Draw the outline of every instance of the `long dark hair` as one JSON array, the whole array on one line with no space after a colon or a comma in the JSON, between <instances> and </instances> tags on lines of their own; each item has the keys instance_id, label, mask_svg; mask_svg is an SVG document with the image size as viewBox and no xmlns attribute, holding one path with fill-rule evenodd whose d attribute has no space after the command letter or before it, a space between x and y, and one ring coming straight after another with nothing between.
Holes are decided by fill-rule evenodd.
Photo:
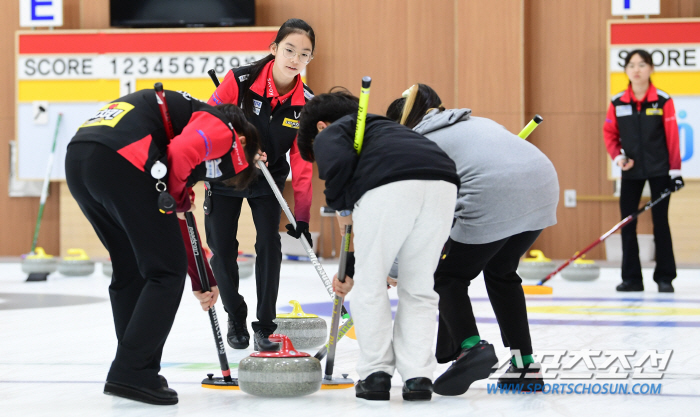
<instances>
[{"instance_id":1,"label":"long dark hair","mask_svg":"<svg viewBox=\"0 0 700 417\"><path fill-rule=\"evenodd\" d=\"M257 155L259 150L259 138L257 130L254 125L247 120L242 110L236 106L231 104L224 104L215 106L230 122L237 134L245 136L246 145L244 147L244 152L245 158L248 163L248 167L231 178L221 182L225 185L233 187L238 190L242 190L248 187L252 181L256 179L257 175L255 161Z\"/></svg>"},{"instance_id":2,"label":"long dark hair","mask_svg":"<svg viewBox=\"0 0 700 417\"><path fill-rule=\"evenodd\" d=\"M416 84L409 89L409 93L404 104L401 116L400 123L412 129L421 122L423 118L429 110L436 108L442 111L446 109L442 106L442 101L436 91L427 85L423 84Z\"/></svg>"},{"instance_id":3,"label":"long dark hair","mask_svg":"<svg viewBox=\"0 0 700 417\"><path fill-rule=\"evenodd\" d=\"M250 119L254 117L253 108L253 95L249 88L258 77L265 66L270 62L275 59L275 55L269 54L267 56L253 63L248 78L242 84L241 88L244 92L242 102L242 106L246 116ZM288 35L298 33L306 35L312 43L312 54L315 49L315 34L311 26L303 20L293 18L287 20L280 28L277 33L275 40L271 44L275 44L279 45Z\"/></svg>"}]
</instances>

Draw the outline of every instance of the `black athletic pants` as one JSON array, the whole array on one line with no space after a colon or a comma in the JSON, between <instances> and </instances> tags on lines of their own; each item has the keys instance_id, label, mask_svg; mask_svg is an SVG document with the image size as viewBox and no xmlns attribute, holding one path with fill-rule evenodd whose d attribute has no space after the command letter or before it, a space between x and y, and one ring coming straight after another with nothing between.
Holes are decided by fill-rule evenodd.
<instances>
[{"instance_id":1,"label":"black athletic pants","mask_svg":"<svg viewBox=\"0 0 700 417\"><path fill-rule=\"evenodd\" d=\"M276 307L279 285L281 262L282 258L279 226L281 215L281 206L268 186L269 194L258 192L266 187L257 182L253 187L254 191L246 199L251 209L256 232L255 250L256 254L255 273L257 293L257 308L256 315L258 320L252 323L253 330L266 329L273 331L278 327L273 321L276 317ZM236 197L213 193L211 197L211 213L204 218L207 242L213 254L211 260L212 268L218 284L223 304L230 316L234 316L240 307L245 304L244 297L239 294L239 274L237 260L239 244L237 238L238 222L244 197Z\"/></svg>"},{"instance_id":2,"label":"black athletic pants","mask_svg":"<svg viewBox=\"0 0 700 417\"><path fill-rule=\"evenodd\" d=\"M519 349L522 356L533 354L528 322L525 299L520 277L516 272L520 259L535 241L542 230L524 232L492 243L480 244L464 244L448 239L440 262L435 273L435 291L440 295L439 308L439 323L436 356L439 363L445 363L456 359L461 349L461 344L465 339L479 334L468 292L470 282L483 271L487 292L499 325L504 345L513 349Z\"/></svg>"},{"instance_id":3,"label":"black athletic pants","mask_svg":"<svg viewBox=\"0 0 700 417\"><path fill-rule=\"evenodd\" d=\"M158 375L163 346L170 331L182 296L187 268L187 260L180 230L175 214L165 215L158 211L155 181L150 175L141 171L113 150L99 143L76 143L68 147L65 166L67 183L72 194L109 253L112 261L113 276L109 291L118 343L117 352L107 377L108 381L156 389L162 387Z\"/></svg>"},{"instance_id":4,"label":"black athletic pants","mask_svg":"<svg viewBox=\"0 0 700 417\"><path fill-rule=\"evenodd\" d=\"M655 282L671 282L676 276L676 267L668 218L668 212L670 200L670 196L653 206L651 210L655 248L655 255L656 265L653 278ZM642 283L642 274L637 236L637 221L636 219L621 229L622 249L622 278L624 282ZM622 219L638 210L642 193L646 180L622 179L619 202ZM652 200L656 200L669 186L669 176L648 178Z\"/></svg>"}]
</instances>

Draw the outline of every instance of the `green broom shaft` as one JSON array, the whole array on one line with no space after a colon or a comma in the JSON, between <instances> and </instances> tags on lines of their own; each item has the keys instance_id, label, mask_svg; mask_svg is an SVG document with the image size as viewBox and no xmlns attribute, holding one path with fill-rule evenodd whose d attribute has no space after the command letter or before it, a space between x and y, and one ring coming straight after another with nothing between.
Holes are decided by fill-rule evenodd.
<instances>
[{"instance_id":1,"label":"green broom shaft","mask_svg":"<svg viewBox=\"0 0 700 417\"><path fill-rule=\"evenodd\" d=\"M47 166L40 201L40 206L37 219L30 253L35 253L41 221L43 216L44 209L48 193L50 182L50 176L52 169L60 123L62 118L62 113L59 113L56 125L52 147Z\"/></svg>"}]
</instances>

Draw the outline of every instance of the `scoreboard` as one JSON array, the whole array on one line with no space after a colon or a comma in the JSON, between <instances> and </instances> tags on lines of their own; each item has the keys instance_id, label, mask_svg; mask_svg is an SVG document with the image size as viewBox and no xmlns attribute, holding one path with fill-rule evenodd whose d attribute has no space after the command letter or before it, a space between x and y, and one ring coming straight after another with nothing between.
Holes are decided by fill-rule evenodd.
<instances>
[{"instance_id":1,"label":"scoreboard","mask_svg":"<svg viewBox=\"0 0 700 417\"><path fill-rule=\"evenodd\" d=\"M43 179L59 112L63 114L58 137L55 161L51 175L52 180L65 179L64 161L66 147L78 128L106 103L137 90L152 88L155 82L161 81L166 89L186 91L195 97L206 101L215 88L207 73L208 69L214 69L220 79L232 68L249 64L267 55L278 28L230 28L224 29L115 30L91 31L17 31L16 36L16 133L18 148L17 177L24 180Z\"/></svg>"}]
</instances>

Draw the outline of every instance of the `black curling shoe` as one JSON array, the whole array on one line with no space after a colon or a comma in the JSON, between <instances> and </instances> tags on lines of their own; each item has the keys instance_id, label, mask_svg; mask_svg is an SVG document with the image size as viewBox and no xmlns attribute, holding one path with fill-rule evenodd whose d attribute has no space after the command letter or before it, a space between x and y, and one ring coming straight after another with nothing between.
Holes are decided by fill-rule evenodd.
<instances>
[{"instance_id":1,"label":"black curling shoe","mask_svg":"<svg viewBox=\"0 0 700 417\"><path fill-rule=\"evenodd\" d=\"M237 315L235 318L229 315L228 320L228 325L227 342L229 346L235 349L245 349L249 346L250 336L247 327L245 317L240 321Z\"/></svg>"},{"instance_id":2,"label":"black curling shoe","mask_svg":"<svg viewBox=\"0 0 700 417\"><path fill-rule=\"evenodd\" d=\"M392 376L387 373L382 371L371 373L365 380L359 380L355 386L356 396L358 398L369 400L389 401L390 397L391 380Z\"/></svg>"},{"instance_id":3,"label":"black curling shoe","mask_svg":"<svg viewBox=\"0 0 700 417\"><path fill-rule=\"evenodd\" d=\"M403 399L407 401L427 401L431 400L433 389L433 383L429 378L423 377L419 377L415 378L412 378L405 381L402 391Z\"/></svg>"},{"instance_id":4,"label":"black curling shoe","mask_svg":"<svg viewBox=\"0 0 700 417\"><path fill-rule=\"evenodd\" d=\"M616 291L621 292L639 292L644 291L644 288L643 283L639 283L627 282L624 281L616 287Z\"/></svg>"},{"instance_id":5,"label":"black curling shoe","mask_svg":"<svg viewBox=\"0 0 700 417\"><path fill-rule=\"evenodd\" d=\"M268 329L260 329L255 332L254 337L254 350L259 351L274 352L280 350L280 343L269 341L269 336L274 332Z\"/></svg>"},{"instance_id":6,"label":"black curling shoe","mask_svg":"<svg viewBox=\"0 0 700 417\"><path fill-rule=\"evenodd\" d=\"M461 353L453 363L441 376L437 378L434 384L434 392L440 395L448 396L461 395L465 393L473 382L487 378L493 372L493 368L498 362L493 345L484 340L482 340L470 349L462 349Z\"/></svg>"},{"instance_id":7,"label":"black curling shoe","mask_svg":"<svg viewBox=\"0 0 700 417\"><path fill-rule=\"evenodd\" d=\"M155 405L173 405L178 403L178 397L177 392L172 389L166 387L162 387L157 389L152 389L113 382L106 382L104 389L104 394L111 395Z\"/></svg>"},{"instance_id":8,"label":"black curling shoe","mask_svg":"<svg viewBox=\"0 0 700 417\"><path fill-rule=\"evenodd\" d=\"M671 282L659 282L658 285L658 292L661 293L674 293L674 288Z\"/></svg>"},{"instance_id":9,"label":"black curling shoe","mask_svg":"<svg viewBox=\"0 0 700 417\"><path fill-rule=\"evenodd\" d=\"M499 377L497 385L500 388L508 389L520 392L538 392L543 390L544 386L543 376L541 372L541 365L538 363L531 363L522 368L517 368L512 362L505 374Z\"/></svg>"}]
</instances>

